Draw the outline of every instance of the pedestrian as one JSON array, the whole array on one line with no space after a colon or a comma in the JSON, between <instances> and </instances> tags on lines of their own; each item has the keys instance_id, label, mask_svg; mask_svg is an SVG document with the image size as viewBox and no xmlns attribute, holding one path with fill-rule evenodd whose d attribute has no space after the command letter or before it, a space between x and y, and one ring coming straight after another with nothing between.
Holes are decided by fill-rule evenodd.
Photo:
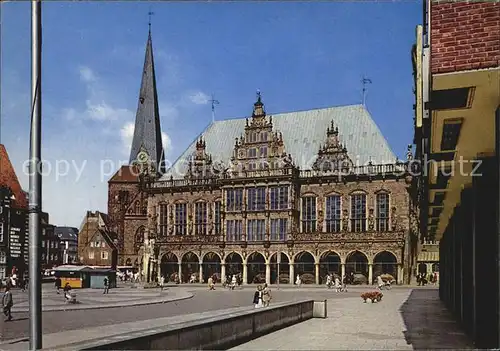
<instances>
[{"instance_id":1,"label":"pedestrian","mask_svg":"<svg viewBox=\"0 0 500 351\"><path fill-rule=\"evenodd\" d=\"M262 299L263 305L264 307L268 307L272 298L271 291L267 284L268 283L264 284L264 288L262 292Z\"/></svg>"},{"instance_id":2,"label":"pedestrian","mask_svg":"<svg viewBox=\"0 0 500 351\"><path fill-rule=\"evenodd\" d=\"M159 283L161 291L163 291L164 287L165 279L164 275L161 275Z\"/></svg>"},{"instance_id":3,"label":"pedestrian","mask_svg":"<svg viewBox=\"0 0 500 351\"><path fill-rule=\"evenodd\" d=\"M10 321L12 320L11 309L13 305L13 300L12 293L10 290L10 286L6 285L4 294L2 300L3 314L7 317L6 321Z\"/></svg>"},{"instance_id":4,"label":"pedestrian","mask_svg":"<svg viewBox=\"0 0 500 351\"><path fill-rule=\"evenodd\" d=\"M257 289L254 294L253 303L255 307L255 308L259 308L263 307L262 298L262 289L260 285L256 287L258 288Z\"/></svg>"},{"instance_id":5,"label":"pedestrian","mask_svg":"<svg viewBox=\"0 0 500 351\"><path fill-rule=\"evenodd\" d=\"M28 289L29 281L27 276L25 275L23 279L23 287L22 291L24 292Z\"/></svg>"},{"instance_id":6,"label":"pedestrian","mask_svg":"<svg viewBox=\"0 0 500 351\"><path fill-rule=\"evenodd\" d=\"M209 290L215 290L215 286L213 277L211 275L208 279L208 286Z\"/></svg>"},{"instance_id":7,"label":"pedestrian","mask_svg":"<svg viewBox=\"0 0 500 351\"><path fill-rule=\"evenodd\" d=\"M107 277L105 277L103 282L104 284L104 289L103 294L108 294L109 292L109 281Z\"/></svg>"},{"instance_id":8,"label":"pedestrian","mask_svg":"<svg viewBox=\"0 0 500 351\"><path fill-rule=\"evenodd\" d=\"M298 274L297 273L295 284L299 287L301 287L302 282L301 281L300 275Z\"/></svg>"},{"instance_id":9,"label":"pedestrian","mask_svg":"<svg viewBox=\"0 0 500 351\"><path fill-rule=\"evenodd\" d=\"M62 284L61 279L60 277L56 277L55 281L56 293L59 294L60 294L61 284Z\"/></svg>"}]
</instances>

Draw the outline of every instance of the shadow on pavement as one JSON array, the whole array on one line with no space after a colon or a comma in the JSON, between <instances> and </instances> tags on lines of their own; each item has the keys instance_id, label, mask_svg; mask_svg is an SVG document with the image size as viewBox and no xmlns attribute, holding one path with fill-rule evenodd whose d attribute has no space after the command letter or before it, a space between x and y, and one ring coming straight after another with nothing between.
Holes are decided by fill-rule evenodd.
<instances>
[{"instance_id":1,"label":"shadow on pavement","mask_svg":"<svg viewBox=\"0 0 500 351\"><path fill-rule=\"evenodd\" d=\"M450 312L446 308L439 298L439 293L437 289L413 289L408 298L399 309L407 330L403 332L408 345L412 345L414 350L443 349L474 349L472 342L461 329Z\"/></svg>"}]
</instances>

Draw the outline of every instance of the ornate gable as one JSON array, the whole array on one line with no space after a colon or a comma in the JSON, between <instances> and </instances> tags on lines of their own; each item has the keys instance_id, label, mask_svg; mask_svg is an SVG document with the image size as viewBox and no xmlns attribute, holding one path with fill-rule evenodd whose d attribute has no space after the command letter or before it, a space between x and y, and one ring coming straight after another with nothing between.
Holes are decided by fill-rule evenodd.
<instances>
[{"instance_id":1,"label":"ornate gable","mask_svg":"<svg viewBox=\"0 0 500 351\"><path fill-rule=\"evenodd\" d=\"M286 154L283 138L281 133L273 130L272 116L267 116L265 111L260 92L257 92L257 100L254 104L253 111L251 119L246 118L246 124L244 130L244 134L235 139L235 144L232 158L231 159L231 172L233 176L237 176L240 172L251 171L261 171L293 167L291 156Z\"/></svg>"},{"instance_id":2,"label":"ornate gable","mask_svg":"<svg viewBox=\"0 0 500 351\"><path fill-rule=\"evenodd\" d=\"M185 176L186 179L197 179L216 178L216 171L215 173L212 160L212 156L206 152L206 143L203 139L203 137L199 137L201 138L196 142L196 149L194 153L189 160L187 172Z\"/></svg>"},{"instance_id":3,"label":"ornate gable","mask_svg":"<svg viewBox=\"0 0 500 351\"><path fill-rule=\"evenodd\" d=\"M313 166L314 170L325 172L332 172L336 173L339 172L346 173L353 167L353 163L348 155L346 147L340 141L338 127L335 127L332 120L330 127L327 128L327 139L325 144L320 147L317 158Z\"/></svg>"}]
</instances>

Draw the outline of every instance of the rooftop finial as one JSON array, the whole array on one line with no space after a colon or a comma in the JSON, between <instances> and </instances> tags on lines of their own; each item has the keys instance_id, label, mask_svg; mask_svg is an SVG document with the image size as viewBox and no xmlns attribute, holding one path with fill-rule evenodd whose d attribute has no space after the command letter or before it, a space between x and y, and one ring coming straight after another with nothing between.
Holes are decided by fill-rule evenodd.
<instances>
[{"instance_id":1,"label":"rooftop finial","mask_svg":"<svg viewBox=\"0 0 500 351\"><path fill-rule=\"evenodd\" d=\"M152 17L154 14L155 13L150 10L148 13L149 20L148 21L148 25L149 33L151 33L151 21Z\"/></svg>"},{"instance_id":2,"label":"rooftop finial","mask_svg":"<svg viewBox=\"0 0 500 351\"><path fill-rule=\"evenodd\" d=\"M260 104L261 100L261 93L260 89L257 89L256 96L257 94L257 102L259 102Z\"/></svg>"}]
</instances>

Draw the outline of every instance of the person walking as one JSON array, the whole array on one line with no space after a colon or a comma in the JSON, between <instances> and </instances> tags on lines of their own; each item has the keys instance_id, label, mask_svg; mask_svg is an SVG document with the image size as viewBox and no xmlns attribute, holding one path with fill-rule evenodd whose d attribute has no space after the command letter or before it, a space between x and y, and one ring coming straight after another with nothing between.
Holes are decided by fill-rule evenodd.
<instances>
[{"instance_id":1,"label":"person walking","mask_svg":"<svg viewBox=\"0 0 500 351\"><path fill-rule=\"evenodd\" d=\"M105 277L103 282L104 284L104 289L103 294L108 294L109 292L109 281L107 277Z\"/></svg>"},{"instance_id":2,"label":"person walking","mask_svg":"<svg viewBox=\"0 0 500 351\"><path fill-rule=\"evenodd\" d=\"M267 284L268 283L264 284L264 288L262 292L262 299L263 305L264 307L268 307L272 298L271 291Z\"/></svg>"},{"instance_id":3,"label":"person walking","mask_svg":"<svg viewBox=\"0 0 500 351\"><path fill-rule=\"evenodd\" d=\"M165 282L165 278L163 274L160 278L159 284L160 286L160 290L163 291Z\"/></svg>"},{"instance_id":4,"label":"person walking","mask_svg":"<svg viewBox=\"0 0 500 351\"><path fill-rule=\"evenodd\" d=\"M10 290L10 286L6 285L4 294L2 298L2 302L3 312L6 317L7 317L6 321L11 321L12 319L11 309L13 305L13 300L12 293Z\"/></svg>"},{"instance_id":5,"label":"person walking","mask_svg":"<svg viewBox=\"0 0 500 351\"><path fill-rule=\"evenodd\" d=\"M258 287L257 285L257 289L254 294L253 303L255 307L255 308L259 308L263 307L262 296L263 298L262 288L260 285Z\"/></svg>"}]
</instances>

